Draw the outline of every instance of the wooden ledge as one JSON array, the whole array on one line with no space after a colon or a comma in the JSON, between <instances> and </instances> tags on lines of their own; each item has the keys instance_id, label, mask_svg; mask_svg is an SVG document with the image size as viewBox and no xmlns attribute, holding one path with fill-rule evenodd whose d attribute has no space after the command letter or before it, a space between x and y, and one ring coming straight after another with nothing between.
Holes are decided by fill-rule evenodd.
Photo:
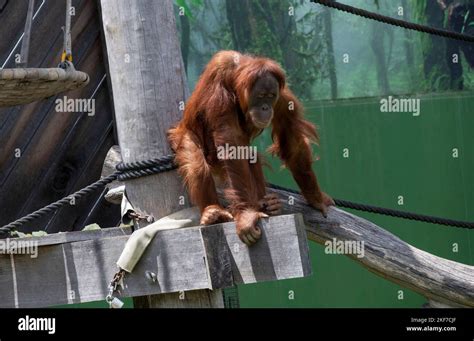
<instances>
[{"instance_id":1,"label":"wooden ledge","mask_svg":"<svg viewBox=\"0 0 474 341\"><path fill-rule=\"evenodd\" d=\"M236 235L234 222L209 226L199 226L159 232L132 273L126 275L119 296L130 297L192 290L225 288L236 284L304 277L312 274L304 223L300 213L266 218L261 221L262 239L249 249ZM94 231L64 233L42 237L10 239L10 242L27 242L30 247L37 247L37 258L32 258L30 254L16 254L10 243L11 254L0 254L0 307L39 307L104 300L108 292L107 287L117 269L116 263L128 238L128 229L110 228Z\"/></svg>"}]
</instances>

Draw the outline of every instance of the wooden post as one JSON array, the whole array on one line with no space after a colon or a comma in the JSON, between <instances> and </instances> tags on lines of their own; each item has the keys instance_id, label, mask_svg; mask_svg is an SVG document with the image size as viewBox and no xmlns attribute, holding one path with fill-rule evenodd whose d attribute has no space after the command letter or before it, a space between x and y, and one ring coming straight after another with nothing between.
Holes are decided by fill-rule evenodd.
<instances>
[{"instance_id":1,"label":"wooden post","mask_svg":"<svg viewBox=\"0 0 474 341\"><path fill-rule=\"evenodd\" d=\"M122 156L125 162L140 161L167 155L171 152L165 132L181 118L180 105L187 97L188 93L175 20L172 1L138 0L101 0L100 4L108 63L108 74L112 92L118 136ZM150 215L156 219L184 208L189 204L180 205L180 198L188 202L181 180L175 171L126 181L127 196L134 207L141 212ZM222 290L199 290L184 294L180 293L141 297L134 300L135 306L144 307L223 307Z\"/></svg>"}]
</instances>

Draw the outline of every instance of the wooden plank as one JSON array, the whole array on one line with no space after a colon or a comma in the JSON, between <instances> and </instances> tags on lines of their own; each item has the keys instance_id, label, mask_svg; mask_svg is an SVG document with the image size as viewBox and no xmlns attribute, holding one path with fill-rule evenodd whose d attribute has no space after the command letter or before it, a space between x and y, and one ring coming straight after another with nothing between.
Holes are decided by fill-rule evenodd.
<instances>
[{"instance_id":1,"label":"wooden plank","mask_svg":"<svg viewBox=\"0 0 474 341\"><path fill-rule=\"evenodd\" d=\"M224 305L223 296L219 294L214 294L217 290L212 291L208 290L193 290L195 291L190 291L166 294L167 295L156 295L139 297L139 299L134 301L134 307L139 308L162 307L184 309L197 308L203 308L205 309L218 307ZM208 293L208 295L203 295L203 293Z\"/></svg>"},{"instance_id":2,"label":"wooden plank","mask_svg":"<svg viewBox=\"0 0 474 341\"><path fill-rule=\"evenodd\" d=\"M8 1L3 9L0 13L0 20L3 24L0 28L0 33L2 34L2 38L0 41L0 67L2 67L7 58L23 33L24 29L28 5L28 1ZM35 5L35 14L40 6L42 1L37 1ZM11 59L11 63L7 64L6 67L14 67L14 55ZM15 53L19 53L21 46L21 41L17 46ZM38 16L33 24L37 24L37 21L40 16ZM33 25L33 28L37 28L37 25Z\"/></svg>"},{"instance_id":3,"label":"wooden plank","mask_svg":"<svg viewBox=\"0 0 474 341\"><path fill-rule=\"evenodd\" d=\"M232 256L232 265L235 283L240 284L245 284L265 281L304 277L311 274L311 266L309 258L308 247L302 217L299 215L286 215L260 220L259 225L262 230L262 237L257 244L249 248L244 246L241 242L236 233L231 229L225 228L224 232L228 246ZM300 236L304 236L303 240Z\"/></svg>"},{"instance_id":4,"label":"wooden plank","mask_svg":"<svg viewBox=\"0 0 474 341\"><path fill-rule=\"evenodd\" d=\"M74 292L76 278L74 268L71 268L71 261L70 252L71 244L65 244L63 245L42 247L38 252L38 258L33 258L29 255L13 255L13 259L15 272L16 289L14 295L18 303L16 307L39 307L48 306L50 302L74 303L75 290Z\"/></svg>"},{"instance_id":5,"label":"wooden plank","mask_svg":"<svg viewBox=\"0 0 474 341\"><path fill-rule=\"evenodd\" d=\"M123 297L133 297L152 294L186 292L184 296L173 294L148 297L138 301L148 303L187 307L214 307L222 303L222 296L211 294L222 288L232 286L236 283L245 283L307 276L310 272L309 257L302 259L307 242L300 244L299 233L305 233L300 215L268 217L262 221L263 238L250 249L237 238L234 223L160 231L149 246L132 273L125 276L119 295ZM107 286L117 269L115 263L118 259L128 238L124 235L101 238L123 232L116 228L111 231L97 231L64 233L65 239L73 242L58 243L62 237L45 236L43 241L31 238L21 238L14 241L39 242L38 257L33 259L30 255L0 255L0 307L40 307L63 304L103 300L107 294ZM94 233L97 239L83 240L79 233L83 233L90 239ZM212 289L206 299L201 289Z\"/></svg>"},{"instance_id":6,"label":"wooden plank","mask_svg":"<svg viewBox=\"0 0 474 341\"><path fill-rule=\"evenodd\" d=\"M108 228L95 230L58 233L51 234L39 237L30 237L10 239L13 241L26 241L34 243L38 246L49 246L59 244L69 243L88 240L119 236L129 235L133 232L131 227L120 227L115 228ZM2 243L0 243L0 254L9 253L4 247Z\"/></svg>"},{"instance_id":7,"label":"wooden plank","mask_svg":"<svg viewBox=\"0 0 474 341\"><path fill-rule=\"evenodd\" d=\"M16 299L15 294L16 278L13 274L15 269L12 265L11 261L13 258L13 256L7 255L0 255L0 303L1 307L17 307Z\"/></svg>"},{"instance_id":8,"label":"wooden plank","mask_svg":"<svg viewBox=\"0 0 474 341\"><path fill-rule=\"evenodd\" d=\"M102 55L102 47L100 39L100 29L96 5L93 0L83 2L86 6L77 9L76 15L73 19L74 46L76 67L88 73L91 77L91 82L87 88L60 95L61 99L65 94L69 98L89 98L95 93L94 97L96 113L94 117L83 113L58 113L54 112L43 122L45 130L59 130L54 126L58 121L58 116L72 118L70 125L65 128L64 135L58 139L52 153L47 161L52 165L41 176L36 178L37 183L35 189L28 198L28 204L22 209L24 214L53 201L89 184L94 180L98 179L100 172L100 163L113 138L112 125L112 112L110 106ZM85 217L95 203L100 191L71 207L67 207L58 210L54 216L34 221L40 226L48 224L48 232L58 232L58 227L72 229L81 229ZM110 220L108 226L113 225ZM114 210L114 214L120 214ZM48 134L44 131L42 135Z\"/></svg>"},{"instance_id":9,"label":"wooden plank","mask_svg":"<svg viewBox=\"0 0 474 341\"><path fill-rule=\"evenodd\" d=\"M137 265L132 274L124 280L126 287L123 293L127 296L137 296L203 289L212 289L212 283L210 279L209 272L215 270L208 268L206 251L204 247L201 235L201 229L197 227L182 229L161 231L152 244L145 252L142 259ZM146 277L150 272L157 276L155 283Z\"/></svg>"},{"instance_id":10,"label":"wooden plank","mask_svg":"<svg viewBox=\"0 0 474 341\"><path fill-rule=\"evenodd\" d=\"M128 238L127 236L113 237L39 247L38 258L32 258L28 255L14 255L15 280L18 288L12 297L18 297L18 307L42 307L60 304L68 304L104 300L108 292L108 284L117 270L115 263L118 259ZM123 289L120 293L123 298L163 292L176 292L181 290L206 289L211 287L204 259L205 255L199 228L183 230L171 234L165 233L156 238L144 255L143 261L138 264L132 274L126 276ZM0 297L0 307L14 307L4 292L11 294L11 290L4 291L2 286ZM11 289L12 278L11 271L7 271L0 276L0 283ZM0 268L5 269L12 269L9 255L0 257ZM153 283L146 277L147 270L157 274L157 282ZM177 244L179 236L181 242Z\"/></svg>"},{"instance_id":11,"label":"wooden plank","mask_svg":"<svg viewBox=\"0 0 474 341\"><path fill-rule=\"evenodd\" d=\"M230 250L226 239L225 232L226 228L222 225L218 225L211 228L202 228L201 233L207 257L206 259L208 268L211 269L216 269L209 273L210 280L212 284L212 288L223 288L233 286L233 273Z\"/></svg>"}]
</instances>

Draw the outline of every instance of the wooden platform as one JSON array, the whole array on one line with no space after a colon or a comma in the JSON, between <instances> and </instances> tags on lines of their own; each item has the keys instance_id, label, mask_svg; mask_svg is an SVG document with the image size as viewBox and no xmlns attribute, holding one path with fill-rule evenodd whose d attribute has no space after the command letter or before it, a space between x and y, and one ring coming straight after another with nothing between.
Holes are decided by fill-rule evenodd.
<instances>
[{"instance_id":1,"label":"wooden platform","mask_svg":"<svg viewBox=\"0 0 474 341\"><path fill-rule=\"evenodd\" d=\"M202 289L215 289L228 287L236 284L304 277L311 274L306 232L301 214L270 217L261 221L262 239L249 249L236 235L234 222L210 226L200 226L159 232L132 273L125 276L120 297L128 297ZM96 231L61 233L38 238L10 239L11 242L27 242L31 245L37 245L38 257L34 258L27 254L15 254L11 244L7 250L6 240L0 241L0 308L11 307L44 307L53 305L103 300L107 294L108 284L117 270L116 264L130 233L130 229L111 228ZM155 274L157 281L150 280Z\"/></svg>"}]
</instances>

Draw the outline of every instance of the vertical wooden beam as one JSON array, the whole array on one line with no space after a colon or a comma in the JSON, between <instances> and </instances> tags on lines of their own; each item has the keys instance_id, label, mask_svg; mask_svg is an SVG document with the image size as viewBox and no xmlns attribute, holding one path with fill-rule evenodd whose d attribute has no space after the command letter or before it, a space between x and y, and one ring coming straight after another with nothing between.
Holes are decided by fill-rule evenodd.
<instances>
[{"instance_id":1,"label":"vertical wooden beam","mask_svg":"<svg viewBox=\"0 0 474 341\"><path fill-rule=\"evenodd\" d=\"M158 157L171 153L165 132L182 117L178 105L187 98L188 92L173 8L172 0L159 1L151 0L101 0L100 4L109 70L108 74L113 97L118 136L122 157L125 162L144 160ZM127 181L126 186L127 195L134 207L143 213L152 215L157 219L187 206L180 205L179 198L185 194L181 180L175 171ZM171 294L135 299L135 305L141 307L194 307L198 306L223 307L222 294L220 290L211 291L201 290L188 295Z\"/></svg>"}]
</instances>

